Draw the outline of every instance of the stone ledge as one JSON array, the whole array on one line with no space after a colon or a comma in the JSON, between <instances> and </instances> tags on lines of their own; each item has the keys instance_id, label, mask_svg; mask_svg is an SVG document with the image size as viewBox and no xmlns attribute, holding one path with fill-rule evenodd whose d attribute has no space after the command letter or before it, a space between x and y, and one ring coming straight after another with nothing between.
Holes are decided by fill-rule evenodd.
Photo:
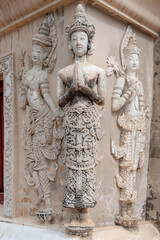
<instances>
[{"instance_id":1,"label":"stone ledge","mask_svg":"<svg viewBox=\"0 0 160 240\"><path fill-rule=\"evenodd\" d=\"M125 22L131 24L139 29L155 38L158 37L158 33L160 30L160 22L159 11L158 11L160 4L158 0L152 1L148 1L143 0L143 1L136 0L124 1L126 0L121 1L117 0L80 0L83 1L101 9L111 15L119 18ZM40 0L33 1L33 0L28 1L24 0L1 0L0 19L0 37L1 37L10 32L25 24L30 22L37 18L42 16L47 13L51 11L55 11L59 8L62 8L74 2L74 0L53 0L55 1L50 0L46 1ZM17 9L17 5L19 6Z\"/></svg>"},{"instance_id":2,"label":"stone ledge","mask_svg":"<svg viewBox=\"0 0 160 240\"><path fill-rule=\"evenodd\" d=\"M0 239L3 240L43 240L41 239L50 240L64 240L62 239L69 240L79 240L83 238L68 235L65 231L63 227L59 225L59 229L55 230L51 230L44 228L40 228L28 226L12 223L0 222ZM160 235L156 229L151 223L147 222L140 222L138 225L137 229L131 230L125 229L119 226L102 227L98 227L94 229L92 236L82 239L91 240L160 240Z\"/></svg>"}]
</instances>

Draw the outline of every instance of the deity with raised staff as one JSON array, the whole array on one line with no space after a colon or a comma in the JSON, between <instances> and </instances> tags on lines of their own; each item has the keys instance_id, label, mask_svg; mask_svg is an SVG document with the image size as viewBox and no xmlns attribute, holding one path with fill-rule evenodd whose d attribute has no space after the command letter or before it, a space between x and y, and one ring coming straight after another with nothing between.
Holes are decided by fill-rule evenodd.
<instances>
[{"instance_id":1,"label":"deity with raised staff","mask_svg":"<svg viewBox=\"0 0 160 240\"><path fill-rule=\"evenodd\" d=\"M148 107L145 107L144 100L144 91L142 83L139 79L138 74L140 59L140 49L137 47L135 35L129 25L128 27L121 44L121 60L123 69L119 68L114 58L112 57L108 58L108 70L107 74L110 75L115 72L117 76L114 86L112 96L112 103L111 107L113 112L118 112L118 125L121 129L120 146L116 146L113 140L111 142L111 151L113 155L119 162L119 173L116 177L117 181L117 184L120 189L120 214L116 218L116 223L125 227L134 227L139 219L133 215L133 205L137 200L137 186L136 188L137 170L143 167L144 160L145 156L144 154L145 150L146 132L146 117L148 117Z\"/></svg>"}]
</instances>

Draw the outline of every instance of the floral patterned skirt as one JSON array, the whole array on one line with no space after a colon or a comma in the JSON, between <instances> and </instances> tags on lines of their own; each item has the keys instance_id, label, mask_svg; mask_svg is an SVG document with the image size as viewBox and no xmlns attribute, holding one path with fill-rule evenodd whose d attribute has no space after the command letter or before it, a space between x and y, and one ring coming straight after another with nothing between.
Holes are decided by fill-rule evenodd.
<instances>
[{"instance_id":1,"label":"floral patterned skirt","mask_svg":"<svg viewBox=\"0 0 160 240\"><path fill-rule=\"evenodd\" d=\"M63 201L63 206L70 208L90 208L95 206L96 202L95 198L96 176L95 172L97 147L98 135L100 127L98 114L96 109L94 106L86 107L67 107L66 114L64 124L64 143L65 153L66 175L66 193L65 197Z\"/></svg>"}]
</instances>

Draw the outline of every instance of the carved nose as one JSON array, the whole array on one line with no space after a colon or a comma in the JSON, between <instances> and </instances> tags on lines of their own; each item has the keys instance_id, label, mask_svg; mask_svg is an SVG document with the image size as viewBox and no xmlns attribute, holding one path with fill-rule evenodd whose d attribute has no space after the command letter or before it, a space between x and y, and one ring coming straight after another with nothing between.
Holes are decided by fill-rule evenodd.
<instances>
[{"instance_id":1,"label":"carved nose","mask_svg":"<svg viewBox=\"0 0 160 240\"><path fill-rule=\"evenodd\" d=\"M36 53L32 55L34 59L36 56L37 58L37 54Z\"/></svg>"},{"instance_id":2,"label":"carved nose","mask_svg":"<svg viewBox=\"0 0 160 240\"><path fill-rule=\"evenodd\" d=\"M80 39L77 39L77 45L80 45Z\"/></svg>"}]
</instances>

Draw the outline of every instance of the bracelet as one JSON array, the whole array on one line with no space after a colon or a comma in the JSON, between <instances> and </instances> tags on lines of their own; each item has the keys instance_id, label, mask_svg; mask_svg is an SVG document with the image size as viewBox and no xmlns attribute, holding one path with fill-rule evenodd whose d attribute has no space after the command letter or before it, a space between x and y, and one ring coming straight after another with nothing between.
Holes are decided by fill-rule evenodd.
<instances>
[{"instance_id":1,"label":"bracelet","mask_svg":"<svg viewBox=\"0 0 160 240\"><path fill-rule=\"evenodd\" d=\"M129 99L129 95L126 93L125 93L121 96L127 101Z\"/></svg>"},{"instance_id":2,"label":"bracelet","mask_svg":"<svg viewBox=\"0 0 160 240\"><path fill-rule=\"evenodd\" d=\"M121 96L124 97L126 101L129 99L133 92L134 91L130 88Z\"/></svg>"},{"instance_id":3,"label":"bracelet","mask_svg":"<svg viewBox=\"0 0 160 240\"><path fill-rule=\"evenodd\" d=\"M129 92L130 96L131 96L134 90L135 89L129 88L128 88L127 92Z\"/></svg>"}]
</instances>

